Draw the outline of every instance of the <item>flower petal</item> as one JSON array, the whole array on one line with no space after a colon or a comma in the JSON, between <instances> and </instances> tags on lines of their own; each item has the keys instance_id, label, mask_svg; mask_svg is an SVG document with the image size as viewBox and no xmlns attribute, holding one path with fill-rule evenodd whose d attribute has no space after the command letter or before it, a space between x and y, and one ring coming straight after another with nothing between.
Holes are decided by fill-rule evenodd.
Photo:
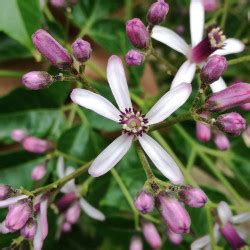
<instances>
[{"instance_id":1,"label":"flower petal","mask_svg":"<svg viewBox=\"0 0 250 250\"><path fill-rule=\"evenodd\" d=\"M192 90L192 87L190 83L183 83L177 86L178 87L173 88L164 95L158 101L150 110L146 115L149 121L149 125L155 124L160 122L164 120L168 117L174 112L181 106L184 104L190 95Z\"/></svg>"},{"instance_id":2,"label":"flower petal","mask_svg":"<svg viewBox=\"0 0 250 250\"><path fill-rule=\"evenodd\" d=\"M148 156L154 164L164 176L168 178L172 183L177 184L181 184L184 182L182 173L181 172L179 168L175 162L167 152L161 147L159 143L158 143L152 138L146 134L142 134L144 135L142 137L138 137L138 139L142 147Z\"/></svg>"},{"instance_id":3,"label":"flower petal","mask_svg":"<svg viewBox=\"0 0 250 250\"><path fill-rule=\"evenodd\" d=\"M8 207L9 206L23 199L27 198L29 197L25 195L21 195L19 196L13 197L0 201L0 208Z\"/></svg>"},{"instance_id":4,"label":"flower petal","mask_svg":"<svg viewBox=\"0 0 250 250\"><path fill-rule=\"evenodd\" d=\"M96 220L103 221L105 220L105 215L100 211L95 208L87 202L84 198L80 198L80 205L84 212L90 217Z\"/></svg>"},{"instance_id":5,"label":"flower petal","mask_svg":"<svg viewBox=\"0 0 250 250\"><path fill-rule=\"evenodd\" d=\"M88 171L90 175L94 177L98 177L104 174L114 167L128 151L132 143L133 137L126 134L124 134L119 137L110 144L104 151L100 153L96 159L94 161Z\"/></svg>"},{"instance_id":6,"label":"flower petal","mask_svg":"<svg viewBox=\"0 0 250 250\"><path fill-rule=\"evenodd\" d=\"M227 86L224 80L220 77L219 80L216 81L211 84L210 85L212 92L214 93L218 92L227 88Z\"/></svg>"},{"instance_id":7,"label":"flower petal","mask_svg":"<svg viewBox=\"0 0 250 250\"><path fill-rule=\"evenodd\" d=\"M73 179L71 180L64 185L61 189L61 192L66 193L75 192L76 190L75 180ZM72 167L67 167L66 171L65 172L65 176L69 175L75 171L76 170Z\"/></svg>"},{"instance_id":8,"label":"flower petal","mask_svg":"<svg viewBox=\"0 0 250 250\"><path fill-rule=\"evenodd\" d=\"M188 60L186 61L185 61L179 69L175 76L173 81L171 85L171 88L173 88L184 82L187 83L191 83L194 77L195 72L196 68L196 64L193 63Z\"/></svg>"},{"instance_id":9,"label":"flower petal","mask_svg":"<svg viewBox=\"0 0 250 250\"><path fill-rule=\"evenodd\" d=\"M210 239L209 235L206 235L202 237L195 240L191 245L191 250L199 250L205 247L206 246L210 245Z\"/></svg>"},{"instance_id":10,"label":"flower petal","mask_svg":"<svg viewBox=\"0 0 250 250\"><path fill-rule=\"evenodd\" d=\"M152 31L151 37L158 41L159 41L165 44L171 48L181 53L186 56L189 54L191 48L190 47L178 34L171 30L165 27L155 25Z\"/></svg>"},{"instance_id":11,"label":"flower petal","mask_svg":"<svg viewBox=\"0 0 250 250\"><path fill-rule=\"evenodd\" d=\"M203 35L204 27L204 15L205 11L204 10L204 6L202 0L191 0L190 7L190 27L191 33L192 47L196 46L202 39Z\"/></svg>"},{"instance_id":12,"label":"flower petal","mask_svg":"<svg viewBox=\"0 0 250 250\"><path fill-rule=\"evenodd\" d=\"M63 178L65 176L64 167L64 158L61 156L60 156L57 161L56 170L57 171L57 175L59 178Z\"/></svg>"},{"instance_id":13,"label":"flower petal","mask_svg":"<svg viewBox=\"0 0 250 250\"><path fill-rule=\"evenodd\" d=\"M120 111L125 111L126 108L132 108L132 105L130 97L125 73L121 59L117 56L114 55L109 58L107 68L107 77L111 90L116 101L119 107Z\"/></svg>"},{"instance_id":14,"label":"flower petal","mask_svg":"<svg viewBox=\"0 0 250 250\"><path fill-rule=\"evenodd\" d=\"M71 94L71 97L72 101L76 103L101 115L107 118L117 122L119 121L119 117L120 113L114 105L109 101L105 98L99 95L87 90L83 89L74 89Z\"/></svg>"},{"instance_id":15,"label":"flower petal","mask_svg":"<svg viewBox=\"0 0 250 250\"><path fill-rule=\"evenodd\" d=\"M232 222L236 224L240 224L250 220L250 212L246 212L244 213L243 213L236 215L232 217Z\"/></svg>"},{"instance_id":16,"label":"flower petal","mask_svg":"<svg viewBox=\"0 0 250 250\"><path fill-rule=\"evenodd\" d=\"M242 52L245 48L245 46L240 40L232 38L227 38L225 42L225 46L221 49L215 51L212 55L226 55L238 53Z\"/></svg>"},{"instance_id":17,"label":"flower petal","mask_svg":"<svg viewBox=\"0 0 250 250\"><path fill-rule=\"evenodd\" d=\"M223 201L219 203L217 209L218 214L221 221L223 225L227 224L227 223L232 221L232 219L233 215L231 210L227 203Z\"/></svg>"}]
</instances>

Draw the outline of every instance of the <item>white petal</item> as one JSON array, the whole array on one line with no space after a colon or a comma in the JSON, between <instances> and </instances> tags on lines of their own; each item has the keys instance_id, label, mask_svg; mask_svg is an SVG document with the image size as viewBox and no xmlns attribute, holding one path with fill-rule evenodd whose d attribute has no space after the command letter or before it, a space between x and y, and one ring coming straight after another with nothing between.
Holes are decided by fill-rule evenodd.
<instances>
[{"instance_id":1,"label":"white petal","mask_svg":"<svg viewBox=\"0 0 250 250\"><path fill-rule=\"evenodd\" d=\"M117 122L119 121L119 117L120 113L114 105L109 101L105 98L99 95L87 90L83 89L74 89L71 94L71 97L72 101L80 105L97 113L107 118Z\"/></svg>"},{"instance_id":2,"label":"white petal","mask_svg":"<svg viewBox=\"0 0 250 250\"><path fill-rule=\"evenodd\" d=\"M230 208L226 202L223 201L219 203L217 209L218 214L221 221L224 226L227 222L233 221L232 220L232 216L233 218L232 212Z\"/></svg>"},{"instance_id":3,"label":"white petal","mask_svg":"<svg viewBox=\"0 0 250 250\"><path fill-rule=\"evenodd\" d=\"M161 147L159 143L158 143L152 138L146 134L142 134L144 135L142 137L138 137L140 143L142 147L148 156L154 164L164 176L168 178L172 183L177 184L181 184L184 182L182 173L181 172L179 168L175 162L167 152Z\"/></svg>"},{"instance_id":4,"label":"white petal","mask_svg":"<svg viewBox=\"0 0 250 250\"><path fill-rule=\"evenodd\" d=\"M216 223L214 226L213 230L214 232L215 241L218 242L219 241L220 233L220 226Z\"/></svg>"},{"instance_id":5,"label":"white petal","mask_svg":"<svg viewBox=\"0 0 250 250\"><path fill-rule=\"evenodd\" d=\"M73 192L77 191L76 190L75 180L73 179L71 180L64 185L61 189L61 192L66 193ZM65 172L65 176L69 175L75 171L76 170L72 167L67 167L66 171Z\"/></svg>"},{"instance_id":6,"label":"white petal","mask_svg":"<svg viewBox=\"0 0 250 250\"><path fill-rule=\"evenodd\" d=\"M42 230L41 221L41 217L40 213L38 213L37 218L37 229L36 233L34 237L33 244L34 246L34 250L41 250L42 248L43 243L42 236Z\"/></svg>"},{"instance_id":7,"label":"white petal","mask_svg":"<svg viewBox=\"0 0 250 250\"><path fill-rule=\"evenodd\" d=\"M103 221L105 220L105 216L102 212L98 210L88 203L85 199L81 198L80 199L80 205L84 212L90 217L96 220Z\"/></svg>"},{"instance_id":8,"label":"white petal","mask_svg":"<svg viewBox=\"0 0 250 250\"><path fill-rule=\"evenodd\" d=\"M240 40L232 38L227 38L225 42L225 46L221 49L215 51L212 55L226 55L238 53L242 52L245 48L245 46Z\"/></svg>"},{"instance_id":9,"label":"white petal","mask_svg":"<svg viewBox=\"0 0 250 250\"><path fill-rule=\"evenodd\" d=\"M28 198L28 196L24 195L19 195L21 196L13 197L0 201L0 208L8 207L9 206L23 199Z\"/></svg>"},{"instance_id":10,"label":"white petal","mask_svg":"<svg viewBox=\"0 0 250 250\"><path fill-rule=\"evenodd\" d=\"M57 161L57 165L56 168L57 172L57 176L60 178L63 178L65 176L64 167L64 158L61 156L60 156Z\"/></svg>"},{"instance_id":11,"label":"white petal","mask_svg":"<svg viewBox=\"0 0 250 250\"><path fill-rule=\"evenodd\" d=\"M107 77L111 90L116 101L119 107L120 111L125 111L126 108L132 108L131 99L130 99L128 87L125 73L121 59L117 56L114 55L109 58L107 68Z\"/></svg>"},{"instance_id":12,"label":"white petal","mask_svg":"<svg viewBox=\"0 0 250 250\"><path fill-rule=\"evenodd\" d=\"M195 72L196 68L196 64L193 63L188 60L189 61L185 61L179 69L175 76L171 85L171 88L173 88L177 86L182 83L191 83L194 77Z\"/></svg>"},{"instance_id":13,"label":"white petal","mask_svg":"<svg viewBox=\"0 0 250 250\"><path fill-rule=\"evenodd\" d=\"M204 236L200 238L199 238L192 243L191 246L191 250L199 250L209 245L210 245L210 237L207 235Z\"/></svg>"},{"instance_id":14,"label":"white petal","mask_svg":"<svg viewBox=\"0 0 250 250\"><path fill-rule=\"evenodd\" d=\"M232 218L233 223L238 224L243 223L250 220L250 212L244 212L246 213L242 213L234 216Z\"/></svg>"},{"instance_id":15,"label":"white petal","mask_svg":"<svg viewBox=\"0 0 250 250\"><path fill-rule=\"evenodd\" d=\"M155 124L160 122L164 120L168 117L174 112L181 106L184 104L190 95L192 90L192 87L190 83L183 83L177 86L178 87L173 88L164 95L158 101L150 110L147 114L146 117L147 117L149 121L149 125Z\"/></svg>"},{"instance_id":16,"label":"white petal","mask_svg":"<svg viewBox=\"0 0 250 250\"><path fill-rule=\"evenodd\" d=\"M151 37L158 41L159 41L165 44L171 48L185 55L186 56L188 56L189 53L191 48L190 47L178 34L171 30L165 27L158 26L154 26L153 30L152 31Z\"/></svg>"},{"instance_id":17,"label":"white petal","mask_svg":"<svg viewBox=\"0 0 250 250\"><path fill-rule=\"evenodd\" d=\"M202 39L203 35L204 27L204 6L202 0L191 0L190 7L190 27L191 33L192 47L196 46Z\"/></svg>"},{"instance_id":18,"label":"white petal","mask_svg":"<svg viewBox=\"0 0 250 250\"><path fill-rule=\"evenodd\" d=\"M94 161L88 171L91 176L96 177L100 176L104 174L114 167L128 151L132 143L133 137L125 134L119 137L110 144L104 151L100 153L96 159Z\"/></svg>"},{"instance_id":19,"label":"white petal","mask_svg":"<svg viewBox=\"0 0 250 250\"><path fill-rule=\"evenodd\" d=\"M218 92L227 88L227 86L224 80L220 77L219 80L218 80L211 84L210 85L211 88L213 93L214 93Z\"/></svg>"}]
</instances>

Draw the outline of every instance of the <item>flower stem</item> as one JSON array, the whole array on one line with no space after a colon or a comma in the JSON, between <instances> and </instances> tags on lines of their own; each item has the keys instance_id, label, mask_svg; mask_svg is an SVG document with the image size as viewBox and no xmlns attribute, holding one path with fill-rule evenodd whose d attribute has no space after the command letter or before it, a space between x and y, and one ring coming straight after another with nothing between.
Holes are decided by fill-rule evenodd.
<instances>
[{"instance_id":1,"label":"flower stem","mask_svg":"<svg viewBox=\"0 0 250 250\"><path fill-rule=\"evenodd\" d=\"M250 55L245 55L247 56L244 56L234 59L228 61L228 65L234 65L245 62L250 61Z\"/></svg>"},{"instance_id":2,"label":"flower stem","mask_svg":"<svg viewBox=\"0 0 250 250\"><path fill-rule=\"evenodd\" d=\"M211 246L212 246L212 249L216 249L216 243L214 235L213 224L213 222L211 214L211 210L210 203L208 203L205 208L207 217L208 225L209 234Z\"/></svg>"},{"instance_id":3,"label":"flower stem","mask_svg":"<svg viewBox=\"0 0 250 250\"><path fill-rule=\"evenodd\" d=\"M230 0L225 0L224 3L223 13L221 21L221 25L220 25L223 30L225 26L228 13L229 6L230 2Z\"/></svg>"},{"instance_id":4,"label":"flower stem","mask_svg":"<svg viewBox=\"0 0 250 250\"><path fill-rule=\"evenodd\" d=\"M4 70L0 70L0 77L16 77L18 78L20 77L25 73L20 71Z\"/></svg>"}]
</instances>

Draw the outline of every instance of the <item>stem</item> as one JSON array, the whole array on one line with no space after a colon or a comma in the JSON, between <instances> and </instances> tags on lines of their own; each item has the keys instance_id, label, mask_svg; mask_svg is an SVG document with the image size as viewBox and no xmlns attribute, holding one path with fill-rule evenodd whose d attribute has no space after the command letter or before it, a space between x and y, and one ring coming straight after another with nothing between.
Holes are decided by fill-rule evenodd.
<instances>
[{"instance_id":1,"label":"stem","mask_svg":"<svg viewBox=\"0 0 250 250\"><path fill-rule=\"evenodd\" d=\"M213 224L212 218L210 210L211 209L210 204L211 203L208 203L205 208L207 217L208 225L210 240L210 244L211 242L212 249L216 249L216 243L214 235Z\"/></svg>"},{"instance_id":2,"label":"stem","mask_svg":"<svg viewBox=\"0 0 250 250\"><path fill-rule=\"evenodd\" d=\"M196 149L192 149L191 154L189 157L186 169L187 169L187 170L189 173L192 168L194 164L196 157L197 154Z\"/></svg>"},{"instance_id":3,"label":"stem","mask_svg":"<svg viewBox=\"0 0 250 250\"><path fill-rule=\"evenodd\" d=\"M131 18L132 14L132 0L126 0L126 13L125 20L129 20Z\"/></svg>"},{"instance_id":4,"label":"stem","mask_svg":"<svg viewBox=\"0 0 250 250\"><path fill-rule=\"evenodd\" d=\"M246 55L248 56L244 56L234 59L228 61L228 65L234 65L245 62L250 61L250 55Z\"/></svg>"},{"instance_id":5,"label":"stem","mask_svg":"<svg viewBox=\"0 0 250 250\"><path fill-rule=\"evenodd\" d=\"M85 64L90 67L94 72L105 80L106 80L106 73L101 67L90 61L89 61Z\"/></svg>"},{"instance_id":6,"label":"stem","mask_svg":"<svg viewBox=\"0 0 250 250\"><path fill-rule=\"evenodd\" d=\"M25 73L20 71L4 70L0 70L0 77L16 77L18 78L20 77Z\"/></svg>"},{"instance_id":7,"label":"stem","mask_svg":"<svg viewBox=\"0 0 250 250\"><path fill-rule=\"evenodd\" d=\"M222 29L224 29L227 17L229 6L230 2L229 0L225 0L223 11L223 13L221 21L221 25L220 25Z\"/></svg>"}]
</instances>

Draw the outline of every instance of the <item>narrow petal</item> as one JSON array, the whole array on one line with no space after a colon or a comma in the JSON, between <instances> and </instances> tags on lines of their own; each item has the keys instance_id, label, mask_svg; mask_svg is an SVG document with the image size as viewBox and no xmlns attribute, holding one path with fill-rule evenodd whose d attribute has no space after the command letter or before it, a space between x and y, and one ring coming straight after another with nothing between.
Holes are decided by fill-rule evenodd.
<instances>
[{"instance_id":1,"label":"narrow petal","mask_svg":"<svg viewBox=\"0 0 250 250\"><path fill-rule=\"evenodd\" d=\"M172 183L177 184L181 184L184 182L182 173L181 172L179 168L175 162L167 152L161 147L159 143L158 143L152 138L146 134L145 133L142 137L138 137L140 143L146 153L151 160L154 164L164 176L168 178Z\"/></svg>"},{"instance_id":2,"label":"narrow petal","mask_svg":"<svg viewBox=\"0 0 250 250\"><path fill-rule=\"evenodd\" d=\"M97 94L93 93L90 91L83 89L74 89L71 94L71 97L72 101L80 105L81 106L91 110L107 118L117 122L119 121L119 117L120 113L114 105L109 101L105 98Z\"/></svg>"},{"instance_id":3,"label":"narrow petal","mask_svg":"<svg viewBox=\"0 0 250 250\"><path fill-rule=\"evenodd\" d=\"M206 235L204 236L200 238L199 238L192 243L191 246L191 250L199 250L209 245L210 245L210 239L209 235Z\"/></svg>"},{"instance_id":4,"label":"narrow petal","mask_svg":"<svg viewBox=\"0 0 250 250\"><path fill-rule=\"evenodd\" d=\"M64 158L61 156L60 156L57 161L57 165L56 168L57 172L57 176L60 178L63 178L65 176L64 167Z\"/></svg>"},{"instance_id":5,"label":"narrow petal","mask_svg":"<svg viewBox=\"0 0 250 250\"><path fill-rule=\"evenodd\" d=\"M164 120L168 117L174 112L181 106L184 104L190 95L192 90L192 87L190 83L183 83L177 86L178 87L173 88L164 95L159 100L150 110L147 114L146 117L147 117L149 121L149 125L155 124L160 122Z\"/></svg>"},{"instance_id":6,"label":"narrow petal","mask_svg":"<svg viewBox=\"0 0 250 250\"><path fill-rule=\"evenodd\" d=\"M240 224L250 220L250 212L244 212L246 213L242 213L234 216L232 218L233 223L238 224Z\"/></svg>"},{"instance_id":7,"label":"narrow petal","mask_svg":"<svg viewBox=\"0 0 250 250\"><path fill-rule=\"evenodd\" d=\"M245 46L240 40L232 38L227 38L225 42L225 46L221 49L215 51L212 55L226 55L238 53L242 52L245 48Z\"/></svg>"},{"instance_id":8,"label":"narrow petal","mask_svg":"<svg viewBox=\"0 0 250 250\"><path fill-rule=\"evenodd\" d=\"M218 214L221 221L223 225L227 224L227 223L232 221L232 216L233 218L232 212L230 208L226 202L223 201L219 203L217 209Z\"/></svg>"},{"instance_id":9,"label":"narrow petal","mask_svg":"<svg viewBox=\"0 0 250 250\"><path fill-rule=\"evenodd\" d=\"M189 53L191 48L189 46L178 34L171 30L165 27L158 26L154 26L153 30L152 31L151 37L158 41L159 41L165 44L171 48L181 53L186 56L188 56Z\"/></svg>"},{"instance_id":10,"label":"narrow petal","mask_svg":"<svg viewBox=\"0 0 250 250\"><path fill-rule=\"evenodd\" d=\"M225 82L222 78L218 78L220 79L211 84L210 85L212 92L214 93L218 92L227 88L227 86Z\"/></svg>"},{"instance_id":11,"label":"narrow petal","mask_svg":"<svg viewBox=\"0 0 250 250\"><path fill-rule=\"evenodd\" d=\"M96 220L103 221L105 220L105 216L102 212L98 210L88 203L85 199L81 198L80 199L80 205L84 212L90 217Z\"/></svg>"},{"instance_id":12,"label":"narrow petal","mask_svg":"<svg viewBox=\"0 0 250 250\"><path fill-rule=\"evenodd\" d=\"M13 197L0 201L0 208L8 207L9 206L23 199L27 198L29 197L25 195L21 195L19 196Z\"/></svg>"},{"instance_id":13,"label":"narrow petal","mask_svg":"<svg viewBox=\"0 0 250 250\"><path fill-rule=\"evenodd\" d=\"M102 152L98 156L94 161L88 171L90 175L94 177L98 177L104 174L114 167L128 151L131 145L133 138L132 136L129 136L125 134L119 137L114 141Z\"/></svg>"},{"instance_id":14,"label":"narrow petal","mask_svg":"<svg viewBox=\"0 0 250 250\"><path fill-rule=\"evenodd\" d=\"M34 237L33 243L34 247L34 250L41 250L43 245L42 234L41 216L39 212L37 216L37 229L36 233Z\"/></svg>"},{"instance_id":15,"label":"narrow petal","mask_svg":"<svg viewBox=\"0 0 250 250\"><path fill-rule=\"evenodd\" d=\"M121 59L118 56L114 56L114 55L109 58L107 68L107 77L111 90L116 101L119 107L120 111L125 111L126 108L132 108L132 105L130 97L125 73Z\"/></svg>"},{"instance_id":16,"label":"narrow petal","mask_svg":"<svg viewBox=\"0 0 250 250\"><path fill-rule=\"evenodd\" d=\"M76 189L75 180L73 179L71 180L64 185L61 189L61 192L66 193L75 192ZM65 176L69 175L75 171L76 170L72 167L67 167L66 171L65 172Z\"/></svg>"},{"instance_id":17,"label":"narrow petal","mask_svg":"<svg viewBox=\"0 0 250 250\"><path fill-rule=\"evenodd\" d=\"M196 68L196 64L193 63L188 60L189 61L184 62L177 72L171 85L171 88L173 88L177 86L182 83L191 83L194 77L195 72Z\"/></svg>"},{"instance_id":18,"label":"narrow petal","mask_svg":"<svg viewBox=\"0 0 250 250\"><path fill-rule=\"evenodd\" d=\"M196 46L202 39L203 35L204 27L204 15L205 11L204 10L204 6L202 2L202 0L191 0L190 7L190 27L191 33L192 47Z\"/></svg>"}]
</instances>

